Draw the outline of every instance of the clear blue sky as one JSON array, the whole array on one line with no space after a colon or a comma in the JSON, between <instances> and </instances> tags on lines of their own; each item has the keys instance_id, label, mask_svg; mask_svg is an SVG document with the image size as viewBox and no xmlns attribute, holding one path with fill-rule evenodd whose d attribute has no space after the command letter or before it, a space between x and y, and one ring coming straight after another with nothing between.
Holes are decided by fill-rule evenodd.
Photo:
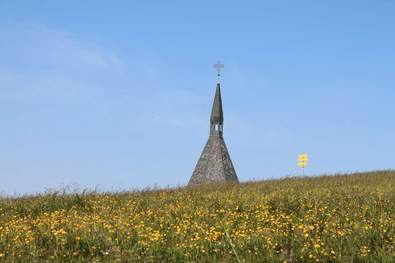
<instances>
[{"instance_id":1,"label":"clear blue sky","mask_svg":"<svg viewBox=\"0 0 395 263\"><path fill-rule=\"evenodd\" d=\"M301 174L296 165L296 154L303 152L310 154L310 163L306 172L310 175L395 168L395 1L193 1L70 1L0 1L0 193L7 194L33 193L64 186L106 190L119 190L157 186L175 186L187 183L208 136L209 118L216 79L212 64L219 59L225 64L222 86L225 119L224 136L240 180L265 179Z\"/></svg>"}]
</instances>

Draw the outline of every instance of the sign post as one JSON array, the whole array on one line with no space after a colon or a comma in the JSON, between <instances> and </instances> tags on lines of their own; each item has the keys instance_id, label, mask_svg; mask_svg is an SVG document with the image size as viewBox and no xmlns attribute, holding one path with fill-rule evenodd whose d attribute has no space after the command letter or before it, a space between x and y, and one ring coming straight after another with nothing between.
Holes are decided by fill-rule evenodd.
<instances>
[{"instance_id":1,"label":"sign post","mask_svg":"<svg viewBox=\"0 0 395 263\"><path fill-rule=\"evenodd\" d=\"M307 167L308 161L308 155L305 153L301 154L299 154L298 157L298 166L302 168L302 174L304 177L304 172L306 165Z\"/></svg>"}]
</instances>

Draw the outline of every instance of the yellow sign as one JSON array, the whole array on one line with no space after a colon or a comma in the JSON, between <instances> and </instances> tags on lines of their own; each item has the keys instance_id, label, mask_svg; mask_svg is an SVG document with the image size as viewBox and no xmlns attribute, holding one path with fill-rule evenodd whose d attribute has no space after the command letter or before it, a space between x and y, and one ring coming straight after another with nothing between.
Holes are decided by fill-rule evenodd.
<instances>
[{"instance_id":1,"label":"yellow sign","mask_svg":"<svg viewBox=\"0 0 395 263\"><path fill-rule=\"evenodd\" d=\"M302 168L306 167L308 163L308 155L304 153L305 154L299 154L298 157L298 166Z\"/></svg>"}]
</instances>

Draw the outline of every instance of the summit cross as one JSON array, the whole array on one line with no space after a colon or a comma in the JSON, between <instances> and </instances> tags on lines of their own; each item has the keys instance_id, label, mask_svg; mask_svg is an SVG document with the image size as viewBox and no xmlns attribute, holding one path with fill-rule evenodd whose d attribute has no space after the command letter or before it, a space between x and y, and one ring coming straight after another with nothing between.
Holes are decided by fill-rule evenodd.
<instances>
[{"instance_id":1,"label":"summit cross","mask_svg":"<svg viewBox=\"0 0 395 263\"><path fill-rule=\"evenodd\" d=\"M214 65L215 70L216 68L217 73L218 83L220 82L221 71L224 67L224 64L221 63L221 61L219 61L215 64Z\"/></svg>"}]
</instances>

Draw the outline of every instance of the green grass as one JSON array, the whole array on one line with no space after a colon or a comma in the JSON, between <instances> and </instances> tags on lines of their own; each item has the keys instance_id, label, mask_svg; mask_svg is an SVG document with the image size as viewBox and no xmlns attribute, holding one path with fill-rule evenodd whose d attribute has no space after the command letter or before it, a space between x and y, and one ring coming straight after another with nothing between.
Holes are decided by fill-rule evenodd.
<instances>
[{"instance_id":1,"label":"green grass","mask_svg":"<svg viewBox=\"0 0 395 263\"><path fill-rule=\"evenodd\" d=\"M223 184L160 190L113 193L101 193L89 192L69 194L60 191L33 196L0 199L0 262L212 262L395 262L395 171L379 171L346 175L293 178L238 184Z\"/></svg>"}]
</instances>

